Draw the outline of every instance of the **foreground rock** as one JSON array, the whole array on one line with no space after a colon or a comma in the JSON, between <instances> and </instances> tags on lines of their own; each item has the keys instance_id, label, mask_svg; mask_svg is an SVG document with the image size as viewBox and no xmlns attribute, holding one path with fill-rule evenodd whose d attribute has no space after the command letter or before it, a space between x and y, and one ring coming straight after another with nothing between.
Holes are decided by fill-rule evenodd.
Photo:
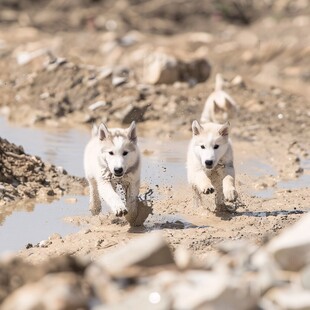
<instances>
[{"instance_id":1,"label":"foreground rock","mask_svg":"<svg viewBox=\"0 0 310 310\"><path fill-rule=\"evenodd\" d=\"M276 309L309 309L310 304L308 251L299 251L300 271L286 272L278 262L277 252L270 250L281 244L281 238L289 239L289 247L285 246L286 252L282 255L293 257L295 251L300 245L295 234L302 227L310 226L310 217L307 215L299 222L266 245L260 248L249 244L245 241L231 241L219 244L216 251L203 261L198 261L188 252L179 249L173 254L161 233L150 233L143 237L134 240L103 256L94 262L87 258L61 257L37 266L30 265L20 260L12 258L0 258L0 301L4 310L17 309L29 310L39 307L43 309L135 309ZM309 233L302 237L303 246L310 243ZM285 269L294 270L290 265L286 265ZM186 255L187 264L181 263ZM296 247L292 246L295 238Z\"/></svg>"},{"instance_id":2,"label":"foreground rock","mask_svg":"<svg viewBox=\"0 0 310 310\"><path fill-rule=\"evenodd\" d=\"M26 154L21 146L17 146L4 139L0 138L0 206L16 200L19 200L23 198L32 198L45 199L49 197L59 196L65 193L82 193L84 189L84 185L83 179L77 177L69 176L65 170L61 167L57 167L53 165L45 163L38 157Z\"/></svg>"}]
</instances>

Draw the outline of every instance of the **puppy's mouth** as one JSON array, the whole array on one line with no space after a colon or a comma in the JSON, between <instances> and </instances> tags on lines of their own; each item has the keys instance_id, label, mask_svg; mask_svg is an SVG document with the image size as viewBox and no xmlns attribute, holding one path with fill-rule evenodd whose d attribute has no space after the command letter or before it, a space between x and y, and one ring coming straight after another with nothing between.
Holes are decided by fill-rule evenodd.
<instances>
[{"instance_id":1,"label":"puppy's mouth","mask_svg":"<svg viewBox=\"0 0 310 310\"><path fill-rule=\"evenodd\" d=\"M114 175L116 178L120 178L123 177L124 173L115 173L114 171Z\"/></svg>"},{"instance_id":2,"label":"puppy's mouth","mask_svg":"<svg viewBox=\"0 0 310 310\"><path fill-rule=\"evenodd\" d=\"M213 166L214 165L205 165L205 166L207 170L212 170Z\"/></svg>"}]
</instances>

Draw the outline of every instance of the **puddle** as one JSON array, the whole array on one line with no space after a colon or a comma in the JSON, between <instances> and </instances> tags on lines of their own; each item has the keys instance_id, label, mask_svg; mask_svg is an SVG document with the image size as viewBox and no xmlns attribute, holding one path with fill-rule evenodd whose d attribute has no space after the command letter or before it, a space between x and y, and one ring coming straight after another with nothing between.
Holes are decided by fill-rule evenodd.
<instances>
[{"instance_id":1,"label":"puddle","mask_svg":"<svg viewBox=\"0 0 310 310\"><path fill-rule=\"evenodd\" d=\"M251 158L241 162L240 169L240 171L252 176L256 177L260 177L268 175L269 176L274 176L278 173L277 172L273 167L273 166L256 158Z\"/></svg>"},{"instance_id":2,"label":"puddle","mask_svg":"<svg viewBox=\"0 0 310 310\"><path fill-rule=\"evenodd\" d=\"M47 238L52 234L56 232L63 236L75 232L80 228L64 221L64 217L80 215L89 215L88 206L88 196L78 196L76 204L68 204L65 197L50 204L38 204L30 208L25 207L21 210L17 208L8 212L4 209L0 211L0 252L20 249L28 243L36 243ZM83 176L83 155L84 147L88 141L90 134L82 129L61 129L57 128L46 130L35 128L21 128L7 123L4 119L0 117L0 128L1 136L18 145L22 145L27 153L40 156L43 160L65 168L71 174L78 176ZM142 156L142 181L155 189L157 184L163 186L182 185L187 185L185 164L188 140L162 142L155 139L138 138ZM259 160L245 158L245 161L236 161L236 170L255 177L266 175L277 174L272 166ZM166 216L155 218L151 221L156 220L159 228L170 224L183 226L183 228L191 227L191 223L177 216ZM301 186L306 187L304 183L309 181L309 175L305 175L299 179L287 182L279 183L279 187L284 187L296 188L293 186ZM254 194L262 198L271 198L274 189L267 189Z\"/></svg>"},{"instance_id":3,"label":"puddle","mask_svg":"<svg viewBox=\"0 0 310 310\"><path fill-rule=\"evenodd\" d=\"M297 214L301 214L306 213L306 211L300 210L280 210L278 211L266 211L252 212L248 211L242 212L238 212L238 215L240 215L252 217L261 217L259 218L265 217L274 216L274 217L282 215L288 215Z\"/></svg>"},{"instance_id":4,"label":"puddle","mask_svg":"<svg viewBox=\"0 0 310 310\"><path fill-rule=\"evenodd\" d=\"M63 218L68 216L85 214L88 210L84 207L88 205L88 197L84 196L74 196L77 198L77 202L73 204L66 203L67 198L73 196L66 196L68 197L63 197L59 200L49 204L41 204L24 206L23 209L13 213L7 217L0 227L0 253L7 251L16 251L24 247L28 243L36 244L41 241L48 238L51 235L56 232L63 236L70 233L76 232L80 229L76 225L64 223Z\"/></svg>"},{"instance_id":5,"label":"puddle","mask_svg":"<svg viewBox=\"0 0 310 310\"><path fill-rule=\"evenodd\" d=\"M275 189L273 188L265 188L267 189L259 190L249 190L248 192L249 194L258 198L265 199L270 199L274 197L275 193Z\"/></svg>"},{"instance_id":6,"label":"puddle","mask_svg":"<svg viewBox=\"0 0 310 310\"><path fill-rule=\"evenodd\" d=\"M306 188L310 186L310 159L304 159L305 160L302 160L300 166L304 169L304 173L299 177L295 180L282 181L278 182L277 187L281 189L297 189Z\"/></svg>"},{"instance_id":7,"label":"puddle","mask_svg":"<svg viewBox=\"0 0 310 310\"><path fill-rule=\"evenodd\" d=\"M174 229L178 229L199 228L204 228L208 226L201 226L201 227L194 224L187 220L186 217L178 214L176 215L170 215L154 214L145 222L145 226L147 230L153 230L166 228Z\"/></svg>"},{"instance_id":8,"label":"puddle","mask_svg":"<svg viewBox=\"0 0 310 310\"><path fill-rule=\"evenodd\" d=\"M296 189L305 188L310 186L310 174L304 174L295 180L291 180L278 182L277 187L281 189Z\"/></svg>"}]
</instances>

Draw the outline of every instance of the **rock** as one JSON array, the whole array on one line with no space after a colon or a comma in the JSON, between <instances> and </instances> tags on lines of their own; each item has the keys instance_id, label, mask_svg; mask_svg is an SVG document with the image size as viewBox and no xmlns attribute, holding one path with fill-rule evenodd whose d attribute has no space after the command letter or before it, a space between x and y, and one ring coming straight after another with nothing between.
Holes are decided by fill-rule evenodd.
<instances>
[{"instance_id":1,"label":"rock","mask_svg":"<svg viewBox=\"0 0 310 310\"><path fill-rule=\"evenodd\" d=\"M144 62L143 75L142 79L144 83L157 84L165 83L166 84L171 84L179 80L178 63L176 58L170 55L163 53L158 52L154 52L147 57Z\"/></svg>"},{"instance_id":2,"label":"rock","mask_svg":"<svg viewBox=\"0 0 310 310\"><path fill-rule=\"evenodd\" d=\"M41 248L47 248L51 243L51 241L47 240L43 240L39 242L38 246Z\"/></svg>"},{"instance_id":3,"label":"rock","mask_svg":"<svg viewBox=\"0 0 310 310\"><path fill-rule=\"evenodd\" d=\"M173 308L176 309L238 309L252 309L258 303L259 294L254 290L250 290L250 285L245 280L232 278L229 274L223 272L219 273L203 271L192 271L185 272L172 287L170 292L173 298Z\"/></svg>"},{"instance_id":4,"label":"rock","mask_svg":"<svg viewBox=\"0 0 310 310\"><path fill-rule=\"evenodd\" d=\"M53 233L53 234L49 236L48 240L50 241L57 240L61 240L62 238L62 236L61 235L57 233Z\"/></svg>"},{"instance_id":5,"label":"rock","mask_svg":"<svg viewBox=\"0 0 310 310\"><path fill-rule=\"evenodd\" d=\"M83 309L87 307L87 296L83 290L80 278L76 275L72 273L59 273L57 274L51 274L47 275L40 280L34 283L27 284L18 289L7 298L5 300L1 308L3 310L15 310L19 309L28 310L38 309L51 310L62 310L83 308Z\"/></svg>"},{"instance_id":6,"label":"rock","mask_svg":"<svg viewBox=\"0 0 310 310\"><path fill-rule=\"evenodd\" d=\"M306 290L302 290L301 288L272 288L264 297L264 302L269 301L267 304L273 307L269 309L276 309L297 310L301 310L310 309L310 291Z\"/></svg>"},{"instance_id":7,"label":"rock","mask_svg":"<svg viewBox=\"0 0 310 310\"><path fill-rule=\"evenodd\" d=\"M244 87L245 85L244 81L242 77L243 76L237 75L232 79L231 84L231 85L236 86L240 86Z\"/></svg>"},{"instance_id":8,"label":"rock","mask_svg":"<svg viewBox=\"0 0 310 310\"><path fill-rule=\"evenodd\" d=\"M77 198L73 197L69 197L71 198L68 198L64 201L68 204L73 204L77 203Z\"/></svg>"},{"instance_id":9,"label":"rock","mask_svg":"<svg viewBox=\"0 0 310 310\"><path fill-rule=\"evenodd\" d=\"M101 68L97 77L98 82L99 81L107 78L112 75L113 71L113 69L109 67L103 67L105 68Z\"/></svg>"},{"instance_id":10,"label":"rock","mask_svg":"<svg viewBox=\"0 0 310 310\"><path fill-rule=\"evenodd\" d=\"M304 217L291 227L286 230L278 236L271 240L267 247L267 251L273 255L276 261L283 269L293 271L298 271L303 267L310 262L310 232L309 228L310 222L310 214L304 215Z\"/></svg>"},{"instance_id":11,"label":"rock","mask_svg":"<svg viewBox=\"0 0 310 310\"><path fill-rule=\"evenodd\" d=\"M201 82L207 80L210 74L211 68L208 62L205 58L195 58L191 59L183 60L172 55L164 52L156 51L146 56L143 67L142 80L144 83L155 84L172 84L178 81L188 81L194 80L197 82Z\"/></svg>"},{"instance_id":12,"label":"rock","mask_svg":"<svg viewBox=\"0 0 310 310\"><path fill-rule=\"evenodd\" d=\"M127 82L129 78L130 74L131 73L129 68L125 67L116 67L113 69L112 78L112 85L115 86L119 86Z\"/></svg>"},{"instance_id":13,"label":"rock","mask_svg":"<svg viewBox=\"0 0 310 310\"><path fill-rule=\"evenodd\" d=\"M21 65L25 65L37 58L41 57L42 56L47 55L47 52L48 50L44 48L29 52L21 52L16 55L16 59L18 64Z\"/></svg>"},{"instance_id":14,"label":"rock","mask_svg":"<svg viewBox=\"0 0 310 310\"><path fill-rule=\"evenodd\" d=\"M167 243L161 233L157 233L153 232L141 238L133 240L123 247L117 249L110 253L99 258L96 263L108 273L114 276L123 276L131 274L140 269L171 264L174 264L172 253Z\"/></svg>"},{"instance_id":15,"label":"rock","mask_svg":"<svg viewBox=\"0 0 310 310\"><path fill-rule=\"evenodd\" d=\"M89 105L88 109L92 111L96 110L102 107L104 107L108 104L107 103L106 101L99 100L101 101L98 101L90 105Z\"/></svg>"},{"instance_id":16,"label":"rock","mask_svg":"<svg viewBox=\"0 0 310 310\"><path fill-rule=\"evenodd\" d=\"M132 104L128 104L122 109L114 113L114 117L121 121L124 124L129 124L133 121L134 121L138 122L143 120L143 117L148 107L148 104L146 104L142 106L140 106Z\"/></svg>"},{"instance_id":17,"label":"rock","mask_svg":"<svg viewBox=\"0 0 310 310\"><path fill-rule=\"evenodd\" d=\"M190 252L184 247L180 246L175 251L175 262L179 269L183 270L187 269L191 266L192 262L192 256Z\"/></svg>"}]
</instances>

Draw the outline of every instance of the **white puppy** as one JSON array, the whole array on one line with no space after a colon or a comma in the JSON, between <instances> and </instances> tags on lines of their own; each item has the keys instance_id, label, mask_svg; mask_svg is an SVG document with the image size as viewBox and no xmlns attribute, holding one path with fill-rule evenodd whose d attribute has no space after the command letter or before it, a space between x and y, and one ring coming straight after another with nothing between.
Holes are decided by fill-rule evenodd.
<instances>
[{"instance_id":1,"label":"white puppy","mask_svg":"<svg viewBox=\"0 0 310 310\"><path fill-rule=\"evenodd\" d=\"M140 154L137 143L136 126L133 121L128 129L121 129L117 128L109 129L102 123L98 129L95 125L92 132L92 137L85 149L84 158L84 166L86 177L88 181L90 189L90 209L93 214L99 214L101 209L102 203L106 203L115 214L117 216L122 216L132 212L136 212L140 183Z\"/></svg>"},{"instance_id":2,"label":"white puppy","mask_svg":"<svg viewBox=\"0 0 310 310\"><path fill-rule=\"evenodd\" d=\"M188 181L194 190L196 201L199 205L201 202L202 194L210 194L214 192L216 193L215 200L216 206L219 207L225 205L225 200L231 202L236 201L238 195L235 186L235 174L233 162L233 153L231 143L229 137L229 123L223 124L208 123L201 125L195 120L192 124L192 128L193 136L189 145L187 157L187 169Z\"/></svg>"},{"instance_id":3,"label":"white puppy","mask_svg":"<svg viewBox=\"0 0 310 310\"><path fill-rule=\"evenodd\" d=\"M203 123L207 122L224 123L229 120L230 120L236 115L238 108L237 104L232 97L223 90L223 86L224 82L222 76L219 74L216 75L215 89L208 97L205 103L204 109L202 113L200 121Z\"/></svg>"}]
</instances>

